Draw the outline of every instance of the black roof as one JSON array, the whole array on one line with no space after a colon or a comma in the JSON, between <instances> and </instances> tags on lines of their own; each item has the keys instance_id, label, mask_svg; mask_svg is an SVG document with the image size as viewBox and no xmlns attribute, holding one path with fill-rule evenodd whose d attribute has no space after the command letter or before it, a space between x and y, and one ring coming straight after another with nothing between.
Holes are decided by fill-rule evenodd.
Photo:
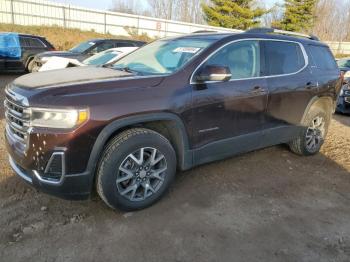
<instances>
[{"instance_id":1,"label":"black roof","mask_svg":"<svg viewBox=\"0 0 350 262\"><path fill-rule=\"evenodd\" d=\"M31 34L22 33L12 32L0 32L0 34L4 34L8 33L17 34L18 36L25 37L38 38L47 40L46 39L46 37L42 36L35 35Z\"/></svg>"},{"instance_id":2,"label":"black roof","mask_svg":"<svg viewBox=\"0 0 350 262\"><path fill-rule=\"evenodd\" d=\"M172 37L171 38L177 39L181 38L185 39L187 38L200 39L217 40L217 41L226 39L226 38L234 40L234 39L245 38L271 39L290 41L298 42L301 43L306 44L323 45L327 45L319 41L304 37L285 35L286 34L264 33L254 33L246 32L234 33L206 32L208 33L202 32L204 33L194 33L182 36Z\"/></svg>"}]
</instances>

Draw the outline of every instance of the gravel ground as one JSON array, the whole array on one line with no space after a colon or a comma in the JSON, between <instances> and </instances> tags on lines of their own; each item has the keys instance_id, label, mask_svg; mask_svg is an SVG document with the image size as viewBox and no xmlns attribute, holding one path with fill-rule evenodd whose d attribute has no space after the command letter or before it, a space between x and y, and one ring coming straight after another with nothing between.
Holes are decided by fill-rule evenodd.
<instances>
[{"instance_id":1,"label":"gravel ground","mask_svg":"<svg viewBox=\"0 0 350 262\"><path fill-rule=\"evenodd\" d=\"M134 213L125 213L109 210L98 198L82 202L64 201L33 190L13 174L8 165L2 135L0 138L0 261L187 261L328 261L350 261L350 117L336 115L331 125L327 141L319 155L305 158L294 155L284 146L273 147L199 167L179 174L172 188L165 198L153 207ZM15 76L0 76L0 86L9 81ZM0 129L3 134L3 107L0 108ZM3 100L3 89L0 89L0 99Z\"/></svg>"}]
</instances>

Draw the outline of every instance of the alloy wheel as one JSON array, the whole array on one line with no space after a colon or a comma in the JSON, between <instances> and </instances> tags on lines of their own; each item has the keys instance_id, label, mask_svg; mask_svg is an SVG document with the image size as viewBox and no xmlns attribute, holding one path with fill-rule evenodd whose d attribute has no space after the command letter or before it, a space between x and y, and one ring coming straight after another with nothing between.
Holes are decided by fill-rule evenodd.
<instances>
[{"instance_id":1,"label":"alloy wheel","mask_svg":"<svg viewBox=\"0 0 350 262\"><path fill-rule=\"evenodd\" d=\"M122 162L118 169L116 184L119 193L130 201L142 201L148 198L157 192L158 192L162 185L163 185L165 173L167 169L167 163L164 155L157 149L150 147L145 147L137 150L127 156Z\"/></svg>"},{"instance_id":2,"label":"alloy wheel","mask_svg":"<svg viewBox=\"0 0 350 262\"><path fill-rule=\"evenodd\" d=\"M322 144L324 140L325 136L325 121L323 117L319 116L318 116L312 120L311 124L308 128L306 134L306 146L309 151L312 152L316 151Z\"/></svg>"}]
</instances>

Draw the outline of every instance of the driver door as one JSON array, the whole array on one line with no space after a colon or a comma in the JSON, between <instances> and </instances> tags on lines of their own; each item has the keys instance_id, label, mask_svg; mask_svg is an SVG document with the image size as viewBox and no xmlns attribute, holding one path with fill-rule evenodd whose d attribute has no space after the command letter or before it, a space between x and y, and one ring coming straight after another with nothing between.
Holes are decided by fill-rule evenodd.
<instances>
[{"instance_id":1,"label":"driver door","mask_svg":"<svg viewBox=\"0 0 350 262\"><path fill-rule=\"evenodd\" d=\"M265 116L267 105L268 95L266 79L260 76L262 68L260 42L256 40L245 40L231 43L225 46L214 53L209 58L195 73L192 80L193 96L193 127L194 147L197 149L194 157L196 163L207 162L204 159L213 157L218 159L236 152L247 151L259 147L262 136L262 129L265 122ZM201 79L200 72L207 72L206 67L227 68L231 74L231 78L223 81L208 81L200 82L195 79Z\"/></svg>"}]
</instances>

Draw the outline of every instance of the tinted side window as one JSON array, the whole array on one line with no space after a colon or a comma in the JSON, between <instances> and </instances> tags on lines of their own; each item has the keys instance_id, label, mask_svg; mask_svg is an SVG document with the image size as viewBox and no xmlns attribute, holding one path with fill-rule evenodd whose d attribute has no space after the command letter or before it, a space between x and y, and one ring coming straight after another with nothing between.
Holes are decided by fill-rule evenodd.
<instances>
[{"instance_id":1,"label":"tinted side window","mask_svg":"<svg viewBox=\"0 0 350 262\"><path fill-rule=\"evenodd\" d=\"M29 46L29 42L28 38L22 37L19 38L22 49L24 47L29 47L30 45Z\"/></svg>"},{"instance_id":2,"label":"tinted side window","mask_svg":"<svg viewBox=\"0 0 350 262\"><path fill-rule=\"evenodd\" d=\"M277 75L289 74L297 72L305 66L305 60L301 48L299 44L290 42L274 41L264 41L265 48L266 70L266 74L270 76Z\"/></svg>"},{"instance_id":3,"label":"tinted side window","mask_svg":"<svg viewBox=\"0 0 350 262\"><path fill-rule=\"evenodd\" d=\"M335 60L331 52L328 47L323 46L319 46L311 45L309 47L311 58L313 65L320 69L325 70L333 70L338 68Z\"/></svg>"},{"instance_id":4,"label":"tinted side window","mask_svg":"<svg viewBox=\"0 0 350 262\"><path fill-rule=\"evenodd\" d=\"M233 43L221 49L210 58L203 66L212 65L216 65L225 66L229 67L232 75L232 79L240 79L256 77L260 76L260 46L258 41L252 41L244 41Z\"/></svg>"},{"instance_id":5,"label":"tinted side window","mask_svg":"<svg viewBox=\"0 0 350 262\"><path fill-rule=\"evenodd\" d=\"M33 38L28 38L29 42L29 46L31 47L38 48L44 48L45 46L39 39Z\"/></svg>"},{"instance_id":6,"label":"tinted side window","mask_svg":"<svg viewBox=\"0 0 350 262\"><path fill-rule=\"evenodd\" d=\"M93 52L99 53L100 52L116 47L115 46L113 42L103 42L105 43L98 44L93 50Z\"/></svg>"},{"instance_id":7,"label":"tinted side window","mask_svg":"<svg viewBox=\"0 0 350 262\"><path fill-rule=\"evenodd\" d=\"M28 37L20 37L20 39L21 47L34 48L42 48L46 47L39 39Z\"/></svg>"},{"instance_id":8,"label":"tinted side window","mask_svg":"<svg viewBox=\"0 0 350 262\"><path fill-rule=\"evenodd\" d=\"M116 47L134 47L135 45L131 43L123 42L118 42L120 43L116 43Z\"/></svg>"}]
</instances>

